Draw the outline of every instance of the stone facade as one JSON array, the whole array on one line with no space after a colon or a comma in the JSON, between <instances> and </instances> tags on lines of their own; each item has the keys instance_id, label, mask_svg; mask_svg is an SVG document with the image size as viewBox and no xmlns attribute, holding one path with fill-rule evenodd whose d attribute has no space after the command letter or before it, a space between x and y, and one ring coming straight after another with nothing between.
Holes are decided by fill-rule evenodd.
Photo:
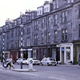
<instances>
[{"instance_id":1,"label":"stone facade","mask_svg":"<svg viewBox=\"0 0 80 80\"><path fill-rule=\"evenodd\" d=\"M14 56L15 58L15 60L20 57L21 39L21 30L20 25L22 24L24 25L23 30L23 49L33 49L31 56L32 57L36 59L40 59L41 60L44 56L47 57L51 57L56 59L54 60L59 60L60 62L67 63L66 55L67 55L66 51L67 49L69 53L70 52L68 56L71 58L67 61L71 61L74 62L74 57L78 55L75 52L77 50L73 46L78 39L78 41L80 40L79 33L79 27L80 21L79 14L80 16L79 8L80 2L79 0L75 0L75 1L68 3L67 1L69 0L53 0L51 4L53 4L53 10L44 14L45 13L41 14L43 15L37 16L37 11L33 11L29 12L27 10L23 16L23 14L18 18L12 21L8 20L6 21L4 26L0 27L0 52L2 57L3 45L3 37L2 33L5 33L5 51L10 51L10 56L12 56L12 58L14 54L17 54ZM54 1L58 1L57 6L58 4L57 8L56 5L54 10ZM27 56L27 51L25 50L23 54L24 54L24 57ZM78 61L78 57L76 59L76 61ZM77 43L79 47L79 42ZM75 51L73 51L73 47L75 50ZM76 54L76 55L73 55L73 53ZM52 10L52 7L51 8ZM62 58L64 59L61 59Z\"/></svg>"}]
</instances>

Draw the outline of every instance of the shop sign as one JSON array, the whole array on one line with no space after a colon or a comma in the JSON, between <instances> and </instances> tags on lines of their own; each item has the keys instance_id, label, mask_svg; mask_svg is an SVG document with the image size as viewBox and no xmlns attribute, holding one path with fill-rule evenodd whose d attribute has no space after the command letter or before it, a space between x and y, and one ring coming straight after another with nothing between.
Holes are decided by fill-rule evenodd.
<instances>
[{"instance_id":1,"label":"shop sign","mask_svg":"<svg viewBox=\"0 0 80 80\"><path fill-rule=\"evenodd\" d=\"M64 48L62 48L62 51L64 51Z\"/></svg>"}]
</instances>

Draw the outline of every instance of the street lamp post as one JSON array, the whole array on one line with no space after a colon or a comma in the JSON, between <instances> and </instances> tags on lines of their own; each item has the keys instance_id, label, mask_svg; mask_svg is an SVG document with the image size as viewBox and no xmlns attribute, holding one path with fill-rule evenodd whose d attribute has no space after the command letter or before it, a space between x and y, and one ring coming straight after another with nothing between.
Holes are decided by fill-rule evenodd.
<instances>
[{"instance_id":1,"label":"street lamp post","mask_svg":"<svg viewBox=\"0 0 80 80\"><path fill-rule=\"evenodd\" d=\"M25 26L21 25L20 24L21 32L21 51L20 49L21 53L20 51L21 59L23 58L23 27ZM21 62L21 70L22 68L22 61Z\"/></svg>"},{"instance_id":2,"label":"street lamp post","mask_svg":"<svg viewBox=\"0 0 80 80\"><path fill-rule=\"evenodd\" d=\"M4 65L4 60L5 56L4 52L5 48L4 41L5 43L5 33L1 34L3 35L3 51L2 55L3 59L3 67Z\"/></svg>"}]
</instances>

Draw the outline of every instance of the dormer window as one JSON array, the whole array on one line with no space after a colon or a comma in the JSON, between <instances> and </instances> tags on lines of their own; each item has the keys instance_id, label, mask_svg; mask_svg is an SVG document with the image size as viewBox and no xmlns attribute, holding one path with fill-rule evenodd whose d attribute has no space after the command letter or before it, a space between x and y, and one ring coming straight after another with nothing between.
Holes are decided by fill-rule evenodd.
<instances>
[{"instance_id":1,"label":"dormer window","mask_svg":"<svg viewBox=\"0 0 80 80\"><path fill-rule=\"evenodd\" d=\"M12 28L12 24L10 23L8 24L10 28Z\"/></svg>"},{"instance_id":2,"label":"dormer window","mask_svg":"<svg viewBox=\"0 0 80 80\"><path fill-rule=\"evenodd\" d=\"M38 16L43 14L43 6L41 6L37 8L37 14Z\"/></svg>"},{"instance_id":3,"label":"dormer window","mask_svg":"<svg viewBox=\"0 0 80 80\"><path fill-rule=\"evenodd\" d=\"M59 8L58 7L58 0L53 0L53 9Z\"/></svg>"},{"instance_id":4,"label":"dormer window","mask_svg":"<svg viewBox=\"0 0 80 80\"><path fill-rule=\"evenodd\" d=\"M14 21L14 25L17 25L17 21Z\"/></svg>"},{"instance_id":5,"label":"dormer window","mask_svg":"<svg viewBox=\"0 0 80 80\"><path fill-rule=\"evenodd\" d=\"M68 3L73 3L75 1L73 0L68 0Z\"/></svg>"}]
</instances>

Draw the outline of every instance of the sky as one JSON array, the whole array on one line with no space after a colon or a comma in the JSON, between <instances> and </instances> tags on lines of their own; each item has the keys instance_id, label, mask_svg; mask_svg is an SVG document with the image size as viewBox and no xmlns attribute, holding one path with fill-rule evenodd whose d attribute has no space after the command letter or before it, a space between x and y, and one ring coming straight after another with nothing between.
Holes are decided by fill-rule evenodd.
<instances>
[{"instance_id":1,"label":"sky","mask_svg":"<svg viewBox=\"0 0 80 80\"><path fill-rule=\"evenodd\" d=\"M9 20L13 20L19 17L20 16L20 12L24 13L23 14L27 11L25 10L37 10L37 7L41 6L42 5L43 5L45 0L0 0L0 27L4 25L5 25L5 21L9 18L11 19ZM49 1L51 0L46 0Z\"/></svg>"}]
</instances>

